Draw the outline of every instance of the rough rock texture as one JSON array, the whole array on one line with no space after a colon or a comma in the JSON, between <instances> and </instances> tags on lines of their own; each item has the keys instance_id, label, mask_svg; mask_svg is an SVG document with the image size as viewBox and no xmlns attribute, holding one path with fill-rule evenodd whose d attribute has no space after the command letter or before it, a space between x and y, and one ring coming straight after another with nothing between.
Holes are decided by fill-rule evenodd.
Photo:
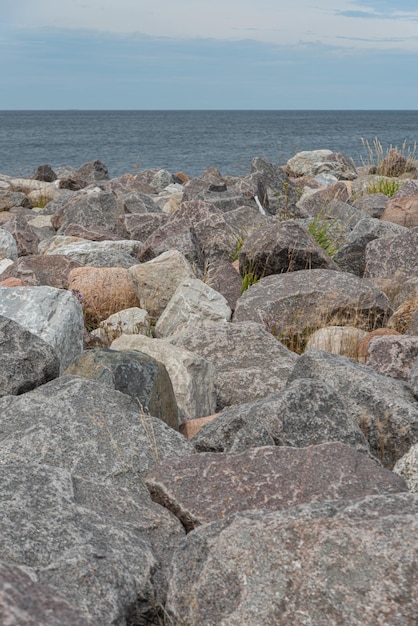
<instances>
[{"instance_id":1,"label":"rough rock texture","mask_svg":"<svg viewBox=\"0 0 418 626\"><path fill-rule=\"evenodd\" d=\"M366 213L373 218L380 218L382 215L387 205L389 198L385 195L381 193L376 193L374 194L366 194L352 202L353 206L358 209Z\"/></svg>"},{"instance_id":2,"label":"rough rock texture","mask_svg":"<svg viewBox=\"0 0 418 626\"><path fill-rule=\"evenodd\" d=\"M209 415L216 410L216 391L215 387L216 371L214 365L197 354L170 344L165 341L137 335L133 336L122 335L112 343L112 350L138 350L149 355L164 365L170 377L178 408L178 416L180 425L188 420L203 416Z\"/></svg>"},{"instance_id":3,"label":"rough rock texture","mask_svg":"<svg viewBox=\"0 0 418 626\"><path fill-rule=\"evenodd\" d=\"M101 340L104 346L110 346L111 342L122 334L135 335L139 334L150 335L151 329L150 318L146 310L136 307L131 307L120 311L110 316L101 322L96 330L91 331L91 335Z\"/></svg>"},{"instance_id":4,"label":"rough rock texture","mask_svg":"<svg viewBox=\"0 0 418 626\"><path fill-rule=\"evenodd\" d=\"M0 623L6 626L60 626L67 624L74 626L97 626L97 624L83 612L73 606L50 587L33 581L23 570L16 566L0 562Z\"/></svg>"},{"instance_id":5,"label":"rough rock texture","mask_svg":"<svg viewBox=\"0 0 418 626\"><path fill-rule=\"evenodd\" d=\"M170 339L171 343L196 353L211 362L216 368L217 410L236 404L239 404L267 396L284 388L286 380L298 357L279 342L261 325L251 322L234 324L222 323L205 328L192 330L185 334Z\"/></svg>"},{"instance_id":6,"label":"rough rock texture","mask_svg":"<svg viewBox=\"0 0 418 626\"><path fill-rule=\"evenodd\" d=\"M27 197L25 193L14 191L4 190L0 190L0 211L8 211L16 207L20 207L31 208L31 204Z\"/></svg>"},{"instance_id":7,"label":"rough rock texture","mask_svg":"<svg viewBox=\"0 0 418 626\"><path fill-rule=\"evenodd\" d=\"M125 228L131 240L137 240L143 242L147 240L159 227L165 225L169 220L169 216L162 213L134 213L121 216Z\"/></svg>"},{"instance_id":8,"label":"rough rock texture","mask_svg":"<svg viewBox=\"0 0 418 626\"><path fill-rule=\"evenodd\" d=\"M120 235L122 238L126 235L121 219L115 196L113 194L100 191L93 191L89 193L77 194L75 198L56 211L52 218L52 223L58 234L64 234L67 227L73 224L87 228L96 228L100 227L112 233Z\"/></svg>"},{"instance_id":9,"label":"rough rock texture","mask_svg":"<svg viewBox=\"0 0 418 626\"><path fill-rule=\"evenodd\" d=\"M61 467L98 482L139 490L143 488L141 478L157 461L173 455L180 456L193 452L194 448L185 438L157 418L146 416L132 398L95 381L75 376L63 376L20 396L8 396L0 399L0 429L2 436L0 443L0 454L3 463L41 463Z\"/></svg>"},{"instance_id":10,"label":"rough rock texture","mask_svg":"<svg viewBox=\"0 0 418 626\"><path fill-rule=\"evenodd\" d=\"M418 443L411 447L411 448L402 458L398 460L393 469L393 471L402 477L406 482L410 491L418 493Z\"/></svg>"},{"instance_id":11,"label":"rough rock texture","mask_svg":"<svg viewBox=\"0 0 418 626\"><path fill-rule=\"evenodd\" d=\"M318 328L328 325L352 325L369 330L384 323L391 313L390 303L387 297L369 281L361 279L351 274L321 269L313 269L266 277L250 287L238 300L233 319L234 323L249 320L261 322L279 338L285 339L295 334L303 334L307 329Z\"/></svg>"},{"instance_id":12,"label":"rough rock texture","mask_svg":"<svg viewBox=\"0 0 418 626\"><path fill-rule=\"evenodd\" d=\"M3 280L9 277L14 277L22 279L26 285L33 286L39 286L44 285L54 287L60 289L68 289L68 275L71 270L80 267L80 263L62 255L51 255L47 256L39 255L21 257L1 274L1 279Z\"/></svg>"},{"instance_id":13,"label":"rough rock texture","mask_svg":"<svg viewBox=\"0 0 418 626\"><path fill-rule=\"evenodd\" d=\"M332 269L338 271L338 267L304 227L292 221L288 221L270 225L264 226L248 237L241 248L239 254L239 268L242 276L250 272L258 279L273 274L316 268Z\"/></svg>"},{"instance_id":14,"label":"rough rock texture","mask_svg":"<svg viewBox=\"0 0 418 626\"><path fill-rule=\"evenodd\" d=\"M311 190L307 193L305 192L298 201L296 206L302 214L300 217L314 216L320 219L330 218L344 220L346 230L351 230L357 221L361 218L362 214L357 210L345 203L349 200L349 195L347 187L343 182L338 182L331 186L317 190Z\"/></svg>"},{"instance_id":15,"label":"rough rock texture","mask_svg":"<svg viewBox=\"0 0 418 626\"><path fill-rule=\"evenodd\" d=\"M306 344L306 349L317 349L346 356L350 358L357 359L358 355L359 343L367 334L366 331L354 327L346 326L329 326L317 330L310 336Z\"/></svg>"},{"instance_id":16,"label":"rough rock texture","mask_svg":"<svg viewBox=\"0 0 418 626\"><path fill-rule=\"evenodd\" d=\"M414 574L416 566L417 500L411 493L365 497L355 502L332 502L301 506L285 511L243 513L198 529L188 535L175 554L166 608L168 626L175 626L184 622L194 626L241 626L245 624L274 624L278 626L298 625L379 626L396 625L415 626L418 612Z\"/></svg>"},{"instance_id":17,"label":"rough rock texture","mask_svg":"<svg viewBox=\"0 0 418 626\"><path fill-rule=\"evenodd\" d=\"M342 270L363 277L366 269L366 247L369 242L382 237L388 237L407 232L402 226L388 222L384 222L378 219L364 218L357 222L348 237L344 245L339 249L335 255L334 260Z\"/></svg>"},{"instance_id":18,"label":"rough rock texture","mask_svg":"<svg viewBox=\"0 0 418 626\"><path fill-rule=\"evenodd\" d=\"M0 227L0 258L5 258L13 260L11 261L16 261L18 257L18 251L16 242L13 236L6 230Z\"/></svg>"},{"instance_id":19,"label":"rough rock texture","mask_svg":"<svg viewBox=\"0 0 418 626\"><path fill-rule=\"evenodd\" d=\"M386 336L376 337L371 340L368 347L367 365L383 375L403 380L408 381L412 366L418 359L418 337L414 337L401 335L395 336Z\"/></svg>"},{"instance_id":20,"label":"rough rock texture","mask_svg":"<svg viewBox=\"0 0 418 626\"><path fill-rule=\"evenodd\" d=\"M132 288L127 269L121 268L103 268L83 267L72 270L69 275L69 289L76 293L82 305L86 324L91 327L96 328L100 322L106 319L111 315L127 308L139 306L138 298Z\"/></svg>"},{"instance_id":21,"label":"rough rock texture","mask_svg":"<svg viewBox=\"0 0 418 626\"><path fill-rule=\"evenodd\" d=\"M2 516L2 532L0 538L0 559L23 567L42 584L48 585L101 626L116 624L157 624L156 608L164 597L164 577L168 555L183 533L177 521L163 509L153 504L146 493L134 495L123 489L115 489L80 478L61 468L42 465L9 465L0 466L0 497ZM167 551L160 548L163 536ZM78 622L64 621L63 616L60 624L72 624ZM46 622L30 622L38 625Z\"/></svg>"},{"instance_id":22,"label":"rough rock texture","mask_svg":"<svg viewBox=\"0 0 418 626\"><path fill-rule=\"evenodd\" d=\"M414 196L398 198L393 198L389 201L385 210L381 217L382 220L398 224L408 228L413 228L418 226L418 195Z\"/></svg>"},{"instance_id":23,"label":"rough rock texture","mask_svg":"<svg viewBox=\"0 0 418 626\"><path fill-rule=\"evenodd\" d=\"M366 364L368 355L368 348L370 343L373 339L375 337L393 335L399 335L400 333L396 330L385 327L379 328L366 334L359 342L357 352L357 360L362 363Z\"/></svg>"},{"instance_id":24,"label":"rough rock texture","mask_svg":"<svg viewBox=\"0 0 418 626\"><path fill-rule=\"evenodd\" d=\"M66 369L65 374L85 377L94 380L119 391L133 398L145 413L159 418L174 429L178 431L178 413L176 400L170 378L164 365L148 355L137 350L133 350L121 352L116 350L102 349L88 350L81 355Z\"/></svg>"},{"instance_id":25,"label":"rough rock texture","mask_svg":"<svg viewBox=\"0 0 418 626\"><path fill-rule=\"evenodd\" d=\"M401 458L418 439L418 401L414 398L411 388L405 383L379 374L367 366L361 365L345 357L317 350L309 350L300 356L289 378L289 382L299 379L311 378L317 380L324 380L336 391L344 405L347 414L357 421L368 441L372 452L386 466L390 468Z\"/></svg>"},{"instance_id":26,"label":"rough rock texture","mask_svg":"<svg viewBox=\"0 0 418 626\"><path fill-rule=\"evenodd\" d=\"M60 235L52 240L45 241L45 246L39 246L43 254L52 254L57 255L62 254L84 266L103 267L115 267L128 268L138 263L137 255L140 251L142 247L141 243L123 239L115 241L106 239L102 241L88 241L79 238L70 240L66 246L65 241L65 237L60 243Z\"/></svg>"},{"instance_id":27,"label":"rough rock texture","mask_svg":"<svg viewBox=\"0 0 418 626\"><path fill-rule=\"evenodd\" d=\"M197 238L204 257L204 263L207 264L217 260L230 260L236 250L237 241L234 230L226 221L223 214L213 214L199 221L194 226Z\"/></svg>"},{"instance_id":28,"label":"rough rock texture","mask_svg":"<svg viewBox=\"0 0 418 626\"><path fill-rule=\"evenodd\" d=\"M68 291L43 286L41 287L0 287L0 315L12 319L30 332L41 338L54 349L60 360L60 371L62 372L75 357L83 351L83 318L81 306L76 297Z\"/></svg>"},{"instance_id":29,"label":"rough rock texture","mask_svg":"<svg viewBox=\"0 0 418 626\"><path fill-rule=\"evenodd\" d=\"M38 244L40 240L35 229L28 223L29 219L28 216L21 214L16 214L7 222L1 227L10 233L13 237L16 243L19 256L33 255L38 253Z\"/></svg>"},{"instance_id":30,"label":"rough rock texture","mask_svg":"<svg viewBox=\"0 0 418 626\"><path fill-rule=\"evenodd\" d=\"M298 153L293 157L287 161L286 168L288 175L293 176L309 176L314 177L321 173L331 173L339 180L352 180L358 177L353 161L346 158L343 154L333 152L330 150L315 150L313 151L303 151Z\"/></svg>"},{"instance_id":31,"label":"rough rock texture","mask_svg":"<svg viewBox=\"0 0 418 626\"><path fill-rule=\"evenodd\" d=\"M137 191L133 191L117 196L117 202L120 212L121 213L138 214L161 213L160 209L154 201L153 198L146 194Z\"/></svg>"},{"instance_id":32,"label":"rough rock texture","mask_svg":"<svg viewBox=\"0 0 418 626\"><path fill-rule=\"evenodd\" d=\"M170 250L147 262L133 266L129 271L129 278L142 308L147 310L150 315L157 319L164 310L177 288L185 278L196 278L190 263L178 250Z\"/></svg>"},{"instance_id":33,"label":"rough rock texture","mask_svg":"<svg viewBox=\"0 0 418 626\"><path fill-rule=\"evenodd\" d=\"M410 300L403 302L395 311L388 321L388 327L394 329L400 333L418 334L413 331L411 333L410 327L413 323L413 319L418 309L418 297L417 297Z\"/></svg>"},{"instance_id":34,"label":"rough rock texture","mask_svg":"<svg viewBox=\"0 0 418 626\"><path fill-rule=\"evenodd\" d=\"M236 268L234 263L222 260L218 261L215 260L207 266L205 281L209 286L220 293L224 296L231 310L231 311L235 311L236 303L241 294L242 288L242 278Z\"/></svg>"},{"instance_id":35,"label":"rough rock texture","mask_svg":"<svg viewBox=\"0 0 418 626\"><path fill-rule=\"evenodd\" d=\"M217 452L224 452L228 451L239 452L251 447L258 447L262 445L271 445L301 447L333 441L339 441L367 454L371 451L364 435L352 416L348 414L344 405L334 390L324 382L305 379L300 379L292 382L281 392L225 410L212 421L202 427L193 439L193 443L198 451Z\"/></svg>"},{"instance_id":36,"label":"rough rock texture","mask_svg":"<svg viewBox=\"0 0 418 626\"><path fill-rule=\"evenodd\" d=\"M199 279L188 278L183 280L177 288L156 324L155 329L157 337L166 337L178 333L185 332L192 328L201 326L208 323L219 323L230 320L232 312L225 298L220 294Z\"/></svg>"},{"instance_id":37,"label":"rough rock texture","mask_svg":"<svg viewBox=\"0 0 418 626\"><path fill-rule=\"evenodd\" d=\"M22 394L59 376L60 362L55 350L47 343L36 335L31 333L11 319L0 316L0 396Z\"/></svg>"},{"instance_id":38,"label":"rough rock texture","mask_svg":"<svg viewBox=\"0 0 418 626\"><path fill-rule=\"evenodd\" d=\"M188 219L175 219L175 215L166 223L162 225L151 234L149 238L144 241L144 246L139 256L140 262L146 262L158 256L164 252L175 249L182 253L192 266L203 269L203 257L194 227Z\"/></svg>"},{"instance_id":39,"label":"rough rock texture","mask_svg":"<svg viewBox=\"0 0 418 626\"><path fill-rule=\"evenodd\" d=\"M342 499L359 499L367 495L402 492L408 490L405 481L363 454L344 444L333 442L304 448L268 447L253 448L238 454L230 453L202 453L183 459L166 461L153 468L146 478L146 483L151 494L152 499L172 511L189 531L200 525L218 520L237 512L251 509L282 510L303 503Z\"/></svg>"},{"instance_id":40,"label":"rough rock texture","mask_svg":"<svg viewBox=\"0 0 418 626\"><path fill-rule=\"evenodd\" d=\"M368 244L366 248L366 262L365 277L376 278L389 280L392 284L395 282L400 282L416 276L416 269L418 265L418 228L411 230L405 234L395 236L376 239Z\"/></svg>"}]
</instances>

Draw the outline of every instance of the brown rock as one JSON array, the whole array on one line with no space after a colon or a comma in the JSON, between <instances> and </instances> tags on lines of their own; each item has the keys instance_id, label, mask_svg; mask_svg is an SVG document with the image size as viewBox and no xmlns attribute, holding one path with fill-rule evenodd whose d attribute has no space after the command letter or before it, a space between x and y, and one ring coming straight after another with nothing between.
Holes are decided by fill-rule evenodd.
<instances>
[{"instance_id":1,"label":"brown rock","mask_svg":"<svg viewBox=\"0 0 418 626\"><path fill-rule=\"evenodd\" d=\"M252 448L240 454L226 453L202 453L175 460L169 460L154 467L145 480L153 499L173 512L180 520L188 531L200 525L221 519L231 514L251 509L282 510L304 503L343 499L358 499L365 496L407 491L406 482L370 458L350 447L338 442L333 442L305 448L273 447Z\"/></svg>"},{"instance_id":2,"label":"brown rock","mask_svg":"<svg viewBox=\"0 0 418 626\"><path fill-rule=\"evenodd\" d=\"M97 327L100 322L106 319L112 314L127 308L140 306L137 297L132 289L127 270L123 268L105 268L81 267L72 270L69 275L69 289L77 294L82 304L87 327Z\"/></svg>"},{"instance_id":3,"label":"brown rock","mask_svg":"<svg viewBox=\"0 0 418 626\"><path fill-rule=\"evenodd\" d=\"M399 335L400 333L394 329L385 327L374 330L370 332L358 342L357 351L357 360L362 363L366 363L368 354L368 348L371 341L374 337L382 336L395 335Z\"/></svg>"},{"instance_id":4,"label":"brown rock","mask_svg":"<svg viewBox=\"0 0 418 626\"><path fill-rule=\"evenodd\" d=\"M386 208L381 217L382 220L398 224L410 228L418 227L418 195L415 196L395 198L393 198L389 201Z\"/></svg>"},{"instance_id":5,"label":"brown rock","mask_svg":"<svg viewBox=\"0 0 418 626\"><path fill-rule=\"evenodd\" d=\"M20 284L34 286L45 285L62 289L68 289L68 275L70 271L81 266L81 264L68 258L64 255L34 255L20 258L10 266L1 274L1 278L4 279L11 277L21 280Z\"/></svg>"},{"instance_id":6,"label":"brown rock","mask_svg":"<svg viewBox=\"0 0 418 626\"><path fill-rule=\"evenodd\" d=\"M402 380L408 381L411 370L414 364L418 359L418 337L406 335L400 335L396 336L376 337L369 343L367 365L383 375Z\"/></svg>"},{"instance_id":7,"label":"brown rock","mask_svg":"<svg viewBox=\"0 0 418 626\"><path fill-rule=\"evenodd\" d=\"M405 333L408 329L410 323L415 313L418 309L418 297L413 299L405 302L400 306L396 310L389 320L388 323L388 327L396 330L401 333Z\"/></svg>"},{"instance_id":8,"label":"brown rock","mask_svg":"<svg viewBox=\"0 0 418 626\"><path fill-rule=\"evenodd\" d=\"M26 286L28 285L21 280L21 279L14 277L9 277L4 280L0 281L0 287L13 287L22 286Z\"/></svg>"},{"instance_id":9,"label":"brown rock","mask_svg":"<svg viewBox=\"0 0 418 626\"><path fill-rule=\"evenodd\" d=\"M220 413L217 413L212 415L194 419L189 420L180 426L180 431L186 438L190 439L199 432L202 427L206 424L217 418Z\"/></svg>"}]
</instances>

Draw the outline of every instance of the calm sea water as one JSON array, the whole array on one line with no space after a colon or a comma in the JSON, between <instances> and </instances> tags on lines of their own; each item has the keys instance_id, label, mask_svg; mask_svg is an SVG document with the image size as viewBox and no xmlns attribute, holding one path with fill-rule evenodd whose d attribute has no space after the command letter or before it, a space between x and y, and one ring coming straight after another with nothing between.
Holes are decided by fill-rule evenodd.
<instances>
[{"instance_id":1,"label":"calm sea water","mask_svg":"<svg viewBox=\"0 0 418 626\"><path fill-rule=\"evenodd\" d=\"M411 148L418 139L418 111L0 111L0 173L16 175L30 175L39 164L48 163L55 167L62 165L78 167L84 163L99 158L106 164L112 176L148 168L165 168L172 172L182 170L190 176L196 176L209 166L218 167L223 174L244 174L249 172L252 157L261 156L276 163L283 164L298 151L326 148L344 153L360 165L362 158L367 160L367 152L362 145L362 137L371 143L377 137L385 149L391 145L400 147L405 142Z\"/></svg>"}]
</instances>

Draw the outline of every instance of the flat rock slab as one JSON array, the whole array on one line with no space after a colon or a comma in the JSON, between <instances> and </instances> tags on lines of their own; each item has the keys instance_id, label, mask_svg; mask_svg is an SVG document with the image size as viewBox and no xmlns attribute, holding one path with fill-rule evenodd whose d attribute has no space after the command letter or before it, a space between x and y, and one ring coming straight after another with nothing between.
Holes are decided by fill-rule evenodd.
<instances>
[{"instance_id":1,"label":"flat rock slab","mask_svg":"<svg viewBox=\"0 0 418 626\"><path fill-rule=\"evenodd\" d=\"M265 626L415 626L418 618L418 604L416 594L416 565L418 521L418 499L412 493L366 497L356 502L332 502L296 507L286 511L247 512L200 528L189 534L175 553L166 609L166 623L170 626L185 624L192 626Z\"/></svg>"},{"instance_id":2,"label":"flat rock slab","mask_svg":"<svg viewBox=\"0 0 418 626\"><path fill-rule=\"evenodd\" d=\"M202 524L218 520L236 512L254 509L281 510L303 503L342 499L357 499L367 495L407 491L407 487L404 481L365 455L344 444L333 442L305 448L269 447L254 448L238 454L230 453L203 453L183 459L166 461L153 468L145 480L153 500L166 507L178 517L188 531Z\"/></svg>"},{"instance_id":3,"label":"flat rock slab","mask_svg":"<svg viewBox=\"0 0 418 626\"><path fill-rule=\"evenodd\" d=\"M148 494L134 495L123 489L115 489L82 479L61 468L39 465L0 465L0 505L1 515L0 560L21 566L40 583L53 587L58 594L103 626L130 624L145 624L144 614L153 612L157 603L163 599L165 585L158 577L166 570L168 554L185 534L179 522L168 512L151 501ZM66 626L78 622L66 621L63 617L61 624ZM38 626L45 623L36 621L30 624ZM129 620L135 615L137 620ZM1 621L2 626L9 622Z\"/></svg>"}]
</instances>

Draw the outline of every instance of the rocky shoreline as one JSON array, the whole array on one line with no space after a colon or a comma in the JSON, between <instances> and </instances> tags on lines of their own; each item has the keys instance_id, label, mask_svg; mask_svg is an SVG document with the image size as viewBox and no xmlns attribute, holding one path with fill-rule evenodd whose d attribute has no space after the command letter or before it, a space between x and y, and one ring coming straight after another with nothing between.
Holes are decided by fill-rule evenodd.
<instances>
[{"instance_id":1,"label":"rocky shoreline","mask_svg":"<svg viewBox=\"0 0 418 626\"><path fill-rule=\"evenodd\" d=\"M417 580L418 402L418 174L415 161L392 149L379 163L357 169L349 157L326 150L298 153L283 167L256 157L247 176L230 176L211 167L197 177L155 169L110 179L106 166L98 160L76 169L41 166L30 180L0 175L0 623L10 626L60 625L155 626L353 625L412 626L418 622Z\"/></svg>"}]
</instances>

